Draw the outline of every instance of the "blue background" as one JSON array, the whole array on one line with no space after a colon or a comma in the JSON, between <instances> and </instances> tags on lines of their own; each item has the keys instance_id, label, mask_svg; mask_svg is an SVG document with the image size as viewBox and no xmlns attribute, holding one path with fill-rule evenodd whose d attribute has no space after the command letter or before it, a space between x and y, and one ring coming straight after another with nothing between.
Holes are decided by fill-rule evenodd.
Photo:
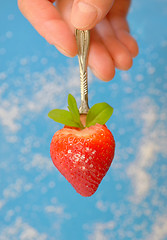
<instances>
[{"instance_id":1,"label":"blue background","mask_svg":"<svg viewBox=\"0 0 167 240\"><path fill-rule=\"evenodd\" d=\"M126 72L118 70L114 79L107 84L95 78L89 70L89 101L91 106L97 102L105 101L114 107L114 113L108 124L116 140L116 154L111 167L96 193L90 198L81 197L59 173L53 165L49 153L49 145L54 132L62 126L55 123L47 117L47 113L54 108L66 108L68 93L72 93L77 99L78 105L80 100L80 89L78 64L77 57L72 59L61 55L54 47L49 45L32 27L19 11L17 7L17 1L1 1L0 14L0 240L56 240L78 239L83 240L127 240L131 239L154 240L167 240L167 189L166 185L167 179L167 31L167 0L161 0L134 0L128 17L132 33L138 41L140 52L139 56L135 59L132 69Z\"/></svg>"}]
</instances>

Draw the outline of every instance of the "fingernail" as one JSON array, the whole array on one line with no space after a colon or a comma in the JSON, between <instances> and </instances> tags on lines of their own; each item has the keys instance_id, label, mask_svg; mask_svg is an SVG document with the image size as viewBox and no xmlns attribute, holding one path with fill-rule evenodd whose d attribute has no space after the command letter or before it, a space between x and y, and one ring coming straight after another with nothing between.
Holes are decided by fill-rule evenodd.
<instances>
[{"instance_id":1,"label":"fingernail","mask_svg":"<svg viewBox=\"0 0 167 240\"><path fill-rule=\"evenodd\" d=\"M71 18L72 23L76 29L77 28L82 29L87 27L91 27L91 26L95 21L97 18L98 14L97 10L94 6L89 4L90 3L83 2L79 2L75 5L74 5L72 13L72 20Z\"/></svg>"}]
</instances>

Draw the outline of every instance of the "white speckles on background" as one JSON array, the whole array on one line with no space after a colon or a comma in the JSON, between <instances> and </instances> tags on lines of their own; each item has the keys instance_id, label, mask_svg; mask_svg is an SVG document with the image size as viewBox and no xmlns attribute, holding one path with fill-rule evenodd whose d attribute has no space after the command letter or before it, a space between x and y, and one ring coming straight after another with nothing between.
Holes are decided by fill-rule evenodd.
<instances>
[{"instance_id":1,"label":"white speckles on background","mask_svg":"<svg viewBox=\"0 0 167 240\"><path fill-rule=\"evenodd\" d=\"M18 217L12 225L10 226L5 227L1 232L0 240L14 239L27 240L37 240L35 239L43 240L47 240L47 234L41 234L34 228L25 222L23 221L21 217Z\"/></svg>"}]
</instances>

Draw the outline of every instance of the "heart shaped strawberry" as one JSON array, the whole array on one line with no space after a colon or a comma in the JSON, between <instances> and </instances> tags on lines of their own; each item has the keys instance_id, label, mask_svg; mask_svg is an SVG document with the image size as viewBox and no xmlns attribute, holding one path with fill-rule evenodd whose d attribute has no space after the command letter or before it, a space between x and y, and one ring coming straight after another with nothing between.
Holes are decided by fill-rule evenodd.
<instances>
[{"instance_id":1,"label":"heart shaped strawberry","mask_svg":"<svg viewBox=\"0 0 167 240\"><path fill-rule=\"evenodd\" d=\"M87 197L93 195L96 191L100 183L107 172L113 160L115 148L115 142L112 134L108 128L104 125L113 113L113 108L106 103L99 103L94 105L89 111L87 115L82 115L80 116L75 98L69 93L68 99L69 111L65 110L55 109L49 112L48 116L57 122L65 124L65 127L55 133L52 139L50 147L50 152L53 163L60 172L71 184L80 195Z\"/></svg>"}]
</instances>

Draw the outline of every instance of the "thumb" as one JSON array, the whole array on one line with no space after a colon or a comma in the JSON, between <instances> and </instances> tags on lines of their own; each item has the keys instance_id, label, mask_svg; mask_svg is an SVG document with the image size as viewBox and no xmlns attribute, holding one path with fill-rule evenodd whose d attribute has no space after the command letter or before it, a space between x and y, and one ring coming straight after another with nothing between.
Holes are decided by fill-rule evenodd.
<instances>
[{"instance_id":1,"label":"thumb","mask_svg":"<svg viewBox=\"0 0 167 240\"><path fill-rule=\"evenodd\" d=\"M105 17L111 8L114 1L115 0L74 0L72 10L71 21L74 27L80 29L87 30L92 28Z\"/></svg>"}]
</instances>

